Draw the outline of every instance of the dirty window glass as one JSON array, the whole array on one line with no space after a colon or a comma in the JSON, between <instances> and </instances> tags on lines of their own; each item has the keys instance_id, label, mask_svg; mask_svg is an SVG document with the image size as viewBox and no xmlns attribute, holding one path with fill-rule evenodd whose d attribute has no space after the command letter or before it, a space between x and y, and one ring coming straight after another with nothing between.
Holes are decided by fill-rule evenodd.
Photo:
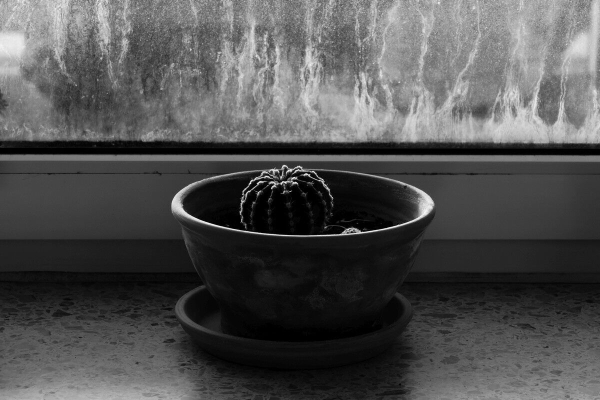
<instances>
[{"instance_id":1,"label":"dirty window glass","mask_svg":"<svg viewBox=\"0 0 600 400\"><path fill-rule=\"evenodd\" d=\"M218 144L338 144L402 146L478 146L483 148L501 145L537 146L592 145L600 143L600 123L597 87L599 11L598 0L39 0L0 0L0 140L5 146L11 143L174 143L203 145Z\"/></svg>"}]
</instances>

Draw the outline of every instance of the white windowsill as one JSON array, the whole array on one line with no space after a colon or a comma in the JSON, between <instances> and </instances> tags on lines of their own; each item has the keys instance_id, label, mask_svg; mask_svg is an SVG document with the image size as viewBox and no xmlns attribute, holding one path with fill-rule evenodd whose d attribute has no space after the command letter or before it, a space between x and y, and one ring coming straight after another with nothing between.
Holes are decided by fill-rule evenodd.
<instances>
[{"instance_id":1,"label":"white windowsill","mask_svg":"<svg viewBox=\"0 0 600 400\"><path fill-rule=\"evenodd\" d=\"M224 155L160 155L113 155L109 154L99 155L55 154L46 155L28 154L0 154L0 174L11 173L186 173L225 173L253 169L271 168L280 164L300 164L308 168L340 169L379 174L401 173L408 174L521 174L600 174L600 156L594 155L425 155L290 155L283 154L255 155L228 154Z\"/></svg>"}]
</instances>

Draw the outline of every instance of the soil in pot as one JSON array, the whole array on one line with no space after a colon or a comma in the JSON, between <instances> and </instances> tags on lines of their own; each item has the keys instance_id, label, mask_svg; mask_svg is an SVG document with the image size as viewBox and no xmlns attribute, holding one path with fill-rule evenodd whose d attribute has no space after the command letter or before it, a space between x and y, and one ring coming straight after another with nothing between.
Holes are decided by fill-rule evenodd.
<instances>
[{"instance_id":1,"label":"soil in pot","mask_svg":"<svg viewBox=\"0 0 600 400\"><path fill-rule=\"evenodd\" d=\"M331 219L321 234L340 234L347 229L352 228L358 229L360 232L364 232L387 228L407 221L401 221L393 222L366 212L348 209L342 209L340 210L334 210L333 215ZM240 230L244 230L237 210L225 210L207 215L198 217L205 221L221 226Z\"/></svg>"}]
</instances>

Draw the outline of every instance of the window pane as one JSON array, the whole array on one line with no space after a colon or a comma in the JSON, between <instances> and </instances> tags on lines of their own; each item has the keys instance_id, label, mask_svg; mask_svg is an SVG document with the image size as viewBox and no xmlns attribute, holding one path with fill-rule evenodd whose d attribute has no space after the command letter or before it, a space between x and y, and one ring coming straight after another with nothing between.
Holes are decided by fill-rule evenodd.
<instances>
[{"instance_id":1,"label":"window pane","mask_svg":"<svg viewBox=\"0 0 600 400\"><path fill-rule=\"evenodd\" d=\"M599 143L600 121L597 88L598 33L600 20L598 0L1 0L0 5L0 141L180 142L185 143L374 143L412 145L475 144L482 147L506 144L545 146Z\"/></svg>"}]
</instances>

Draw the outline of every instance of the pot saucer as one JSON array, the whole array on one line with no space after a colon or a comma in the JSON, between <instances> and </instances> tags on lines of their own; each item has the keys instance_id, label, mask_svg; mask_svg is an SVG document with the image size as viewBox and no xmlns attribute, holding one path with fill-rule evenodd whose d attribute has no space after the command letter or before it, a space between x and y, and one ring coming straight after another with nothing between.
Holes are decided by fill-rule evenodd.
<instances>
[{"instance_id":1,"label":"pot saucer","mask_svg":"<svg viewBox=\"0 0 600 400\"><path fill-rule=\"evenodd\" d=\"M207 352L225 360L247 365L281 369L306 369L327 368L359 362L378 355L390 347L412 318L412 307L406 298L397 293L383 310L383 326L372 332L342 339L300 342L285 342L251 339L225 334L220 329L220 311L217 303L204 286L200 286L183 295L176 304L175 313L184 330Z\"/></svg>"}]
</instances>

